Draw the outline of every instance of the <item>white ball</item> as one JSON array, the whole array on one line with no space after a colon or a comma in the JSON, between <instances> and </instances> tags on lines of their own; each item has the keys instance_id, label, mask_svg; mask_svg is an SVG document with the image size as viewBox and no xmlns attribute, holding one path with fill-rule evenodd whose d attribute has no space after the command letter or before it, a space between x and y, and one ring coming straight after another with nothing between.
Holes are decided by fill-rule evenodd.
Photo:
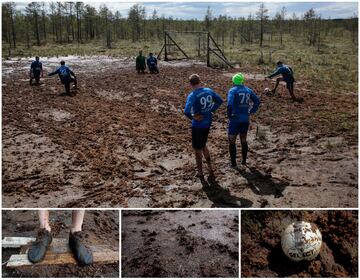
<instances>
[{"instance_id":1,"label":"white ball","mask_svg":"<svg viewBox=\"0 0 360 280\"><path fill-rule=\"evenodd\" d=\"M296 262L304 260L312 260L316 258L320 251L322 243L322 237L320 232L316 225L308 222L300 221L291 224L286 228L282 235L281 240L281 244L283 251L288 258Z\"/></svg>"},{"instance_id":2,"label":"white ball","mask_svg":"<svg viewBox=\"0 0 360 280\"><path fill-rule=\"evenodd\" d=\"M265 95L266 94L270 93L270 89L269 88L265 88L264 91Z\"/></svg>"}]
</instances>

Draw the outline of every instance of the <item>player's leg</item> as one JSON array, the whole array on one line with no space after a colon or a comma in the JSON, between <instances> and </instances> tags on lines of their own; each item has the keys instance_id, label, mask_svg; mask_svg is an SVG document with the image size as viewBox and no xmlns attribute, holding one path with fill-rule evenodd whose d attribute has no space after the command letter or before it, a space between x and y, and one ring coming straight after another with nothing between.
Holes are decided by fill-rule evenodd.
<instances>
[{"instance_id":1,"label":"player's leg","mask_svg":"<svg viewBox=\"0 0 360 280\"><path fill-rule=\"evenodd\" d=\"M228 134L229 146L229 150L231 162L231 166L234 168L238 167L237 166L236 159L237 150L236 147L236 139L239 132L238 131L238 124L231 121L230 120L228 127Z\"/></svg>"},{"instance_id":2,"label":"player's leg","mask_svg":"<svg viewBox=\"0 0 360 280\"><path fill-rule=\"evenodd\" d=\"M276 79L276 83L274 89L272 91L275 95L278 86L281 81L283 81L283 78L280 77Z\"/></svg>"},{"instance_id":3,"label":"player's leg","mask_svg":"<svg viewBox=\"0 0 360 280\"><path fill-rule=\"evenodd\" d=\"M209 175L211 175L208 177L214 178L215 174L213 168L211 160L210 153L206 145L205 146L202 150L202 152L206 161L209 171Z\"/></svg>"},{"instance_id":4,"label":"player's leg","mask_svg":"<svg viewBox=\"0 0 360 280\"><path fill-rule=\"evenodd\" d=\"M201 177L202 179L204 175L203 174L202 157L203 153L202 152L201 135L201 130L200 128L192 127L192 146L194 150L196 163L197 167L197 175L195 175L201 179Z\"/></svg>"},{"instance_id":5,"label":"player's leg","mask_svg":"<svg viewBox=\"0 0 360 280\"><path fill-rule=\"evenodd\" d=\"M65 90L65 92L68 96L70 93L70 81L66 81L64 84Z\"/></svg>"},{"instance_id":6,"label":"player's leg","mask_svg":"<svg viewBox=\"0 0 360 280\"><path fill-rule=\"evenodd\" d=\"M40 73L41 72L37 73L38 72L34 73L34 77L36 82L36 85L39 85L40 83Z\"/></svg>"},{"instance_id":7,"label":"player's leg","mask_svg":"<svg viewBox=\"0 0 360 280\"><path fill-rule=\"evenodd\" d=\"M288 84L287 82L287 88L292 99L292 100L296 101L297 99L294 94L294 84L293 82L289 82Z\"/></svg>"},{"instance_id":8,"label":"player's leg","mask_svg":"<svg viewBox=\"0 0 360 280\"><path fill-rule=\"evenodd\" d=\"M247 135L249 124L250 123L241 123L239 128L241 145L242 147L242 165L246 165L248 150Z\"/></svg>"},{"instance_id":9,"label":"player's leg","mask_svg":"<svg viewBox=\"0 0 360 280\"><path fill-rule=\"evenodd\" d=\"M49 224L49 211L47 210L39 210L38 213L40 225L40 228L37 234L36 240L31 246L29 249L28 254L28 258L31 262L36 263L41 261L44 259L46 251L49 245L51 244L52 240L51 228Z\"/></svg>"},{"instance_id":10,"label":"player's leg","mask_svg":"<svg viewBox=\"0 0 360 280\"><path fill-rule=\"evenodd\" d=\"M69 246L80 265L88 265L93 263L93 257L91 249L85 245L85 236L82 231L82 226L85 213L85 210L73 210L72 215L72 223L70 231L69 240Z\"/></svg>"}]
</instances>

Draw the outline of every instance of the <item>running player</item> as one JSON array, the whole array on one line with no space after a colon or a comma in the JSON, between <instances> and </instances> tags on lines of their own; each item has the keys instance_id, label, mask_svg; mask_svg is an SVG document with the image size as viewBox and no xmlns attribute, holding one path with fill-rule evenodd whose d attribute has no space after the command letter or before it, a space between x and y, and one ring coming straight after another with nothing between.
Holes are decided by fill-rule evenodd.
<instances>
[{"instance_id":1,"label":"running player","mask_svg":"<svg viewBox=\"0 0 360 280\"><path fill-rule=\"evenodd\" d=\"M295 80L293 76L293 71L291 67L283 64L280 60L277 63L277 67L276 71L266 77L268 78L272 78L279 75L283 76L276 79L276 84L272 92L275 94L280 81L285 81L288 90L290 95L291 96L293 101L298 101L294 94L294 84Z\"/></svg>"},{"instance_id":2,"label":"running player","mask_svg":"<svg viewBox=\"0 0 360 280\"><path fill-rule=\"evenodd\" d=\"M188 95L184 111L185 115L192 121L192 147L194 148L197 167L198 171L197 175L203 182L204 178L202 163L202 157L204 156L208 166L209 172L209 180L214 180L215 176L211 161L209 150L206 145L208 136L212 121L212 113L218 109L223 102L223 101L219 95L209 88L205 88L201 86L200 77L196 74L190 75L189 81L193 91Z\"/></svg>"},{"instance_id":3,"label":"running player","mask_svg":"<svg viewBox=\"0 0 360 280\"><path fill-rule=\"evenodd\" d=\"M31 64L30 71L29 76L30 74L30 85L32 85L32 82L34 78L36 82L36 85L39 85L40 83L40 76L43 77L43 69L42 64L39 60L39 58L40 57L36 56L34 61Z\"/></svg>"},{"instance_id":4,"label":"running player","mask_svg":"<svg viewBox=\"0 0 360 280\"><path fill-rule=\"evenodd\" d=\"M65 61L61 61L60 63L61 65L62 66L55 71L49 74L48 75L48 76L52 76L58 74L61 81L64 85L65 89L67 95L70 95L70 84L73 83L74 83L74 88L78 87L77 86L77 80L75 75L73 71L72 71L65 65Z\"/></svg>"},{"instance_id":5,"label":"running player","mask_svg":"<svg viewBox=\"0 0 360 280\"><path fill-rule=\"evenodd\" d=\"M89 265L93 263L93 255L91 250L84 244L85 236L82 231L82 226L85 213L85 210L72 210L72 224L70 229L69 240L69 246L79 264L82 265ZM28 258L32 263L36 263L40 262L45 258L46 252L52 241L52 236L51 229L49 221L49 211L44 209L38 211L40 226L37 236L36 240L31 246L28 251Z\"/></svg>"},{"instance_id":6,"label":"running player","mask_svg":"<svg viewBox=\"0 0 360 280\"><path fill-rule=\"evenodd\" d=\"M232 168L237 168L236 155L236 139L238 134L240 134L240 138L242 150L242 165L246 166L247 155L248 151L247 136L248 129L249 127L250 115L256 113L260 104L260 101L256 94L249 88L243 85L245 80L243 73L239 73L232 76L232 81L234 86L229 90L227 98L227 113L229 120L228 130L229 148L231 163ZM253 104L250 110L250 99L253 103Z\"/></svg>"}]
</instances>

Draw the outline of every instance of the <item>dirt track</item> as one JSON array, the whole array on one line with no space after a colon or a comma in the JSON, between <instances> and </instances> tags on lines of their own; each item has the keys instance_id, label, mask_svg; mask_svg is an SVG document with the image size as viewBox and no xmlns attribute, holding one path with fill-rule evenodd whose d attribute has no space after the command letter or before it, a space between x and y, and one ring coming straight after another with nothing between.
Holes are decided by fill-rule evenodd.
<instances>
[{"instance_id":1,"label":"dirt track","mask_svg":"<svg viewBox=\"0 0 360 280\"><path fill-rule=\"evenodd\" d=\"M238 211L201 211L122 211L122 277L238 277L239 245L239 224Z\"/></svg>"},{"instance_id":2,"label":"dirt track","mask_svg":"<svg viewBox=\"0 0 360 280\"><path fill-rule=\"evenodd\" d=\"M241 174L229 168L228 149L226 130L227 122L225 104L216 114L209 140L209 146L217 171L218 184L204 187L194 178L195 168L190 139L190 124L182 112L189 89L186 78L194 72L199 73L206 85L212 87L225 98L230 82L229 73L186 62L160 64L160 75L139 76L133 72L133 60L94 58L66 58L79 78L79 89L74 97L58 96L64 90L56 78L46 78L43 85L30 87L27 78L28 60L3 62L3 207L236 207L357 207L357 104L355 97L340 93L310 88L305 81L299 81L296 87L297 91L305 100L303 104L291 103L283 87L279 88L281 96L263 96L259 112L253 119L249 139L251 168ZM266 84L255 75L246 84L261 93ZM59 59L43 60L46 73L58 66ZM244 73L256 72L256 69L243 69Z\"/></svg>"},{"instance_id":3,"label":"dirt track","mask_svg":"<svg viewBox=\"0 0 360 280\"><path fill-rule=\"evenodd\" d=\"M12 269L6 267L6 262L12 254L18 254L20 249L3 249L2 254L2 276L5 277L115 277L119 278L119 263L111 264L95 264L86 267L82 267L75 265L67 265L37 266L27 267ZM89 244L96 245L108 245L116 251L119 247L119 218L118 211L86 211L83 226L83 231L86 232L86 239ZM2 211L2 237L36 237L36 233L39 227L37 211L31 211L18 210L14 211ZM68 238L69 234L69 227L71 224L71 211L50 211L50 223L54 238Z\"/></svg>"},{"instance_id":4,"label":"dirt track","mask_svg":"<svg viewBox=\"0 0 360 280\"><path fill-rule=\"evenodd\" d=\"M353 277L358 277L358 211L334 211L242 211L241 224L241 273L242 277ZM318 256L312 261L292 262L286 257L281 248L281 233L290 222L302 220L315 223L321 232L323 241L321 250Z\"/></svg>"}]
</instances>

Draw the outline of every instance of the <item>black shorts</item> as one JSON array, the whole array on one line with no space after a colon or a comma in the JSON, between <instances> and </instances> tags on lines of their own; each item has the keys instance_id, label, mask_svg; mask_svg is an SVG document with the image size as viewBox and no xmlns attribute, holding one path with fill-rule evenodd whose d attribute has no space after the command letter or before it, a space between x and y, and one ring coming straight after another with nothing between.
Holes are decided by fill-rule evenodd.
<instances>
[{"instance_id":1,"label":"black shorts","mask_svg":"<svg viewBox=\"0 0 360 280\"><path fill-rule=\"evenodd\" d=\"M35 79L39 79L40 77L41 72L39 71L33 71L33 76Z\"/></svg>"},{"instance_id":2,"label":"black shorts","mask_svg":"<svg viewBox=\"0 0 360 280\"><path fill-rule=\"evenodd\" d=\"M294 82L296 81L293 80L289 80L291 81L286 81L286 85L287 89L289 89L290 90L294 88Z\"/></svg>"},{"instance_id":3,"label":"black shorts","mask_svg":"<svg viewBox=\"0 0 360 280\"><path fill-rule=\"evenodd\" d=\"M192 147L195 149L203 149L205 146L207 142L209 132L210 128L202 128L192 127Z\"/></svg>"}]
</instances>

